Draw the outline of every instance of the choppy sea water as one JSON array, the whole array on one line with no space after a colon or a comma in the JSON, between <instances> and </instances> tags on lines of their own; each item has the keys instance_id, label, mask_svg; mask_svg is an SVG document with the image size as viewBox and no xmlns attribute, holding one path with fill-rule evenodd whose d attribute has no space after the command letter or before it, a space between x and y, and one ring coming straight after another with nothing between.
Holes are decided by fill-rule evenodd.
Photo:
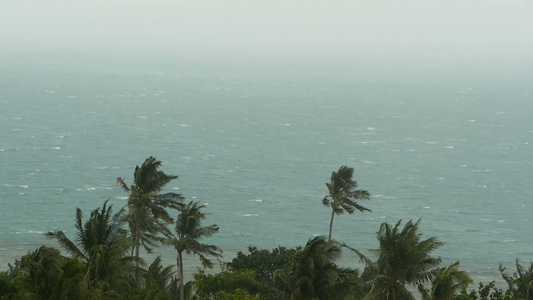
<instances>
[{"instance_id":1,"label":"choppy sea water","mask_svg":"<svg viewBox=\"0 0 533 300\"><path fill-rule=\"evenodd\" d=\"M533 257L531 184L533 180L533 86L527 74L484 72L466 74L446 72L414 78L396 74L367 78L354 69L354 76L296 76L240 72L232 68L190 73L186 68L105 66L79 63L32 62L18 61L5 64L0 79L0 208L0 269L7 269L7 263L48 241L43 236L44 232L59 229L73 235L75 207L82 208L86 216L108 198L117 210L125 204L126 194L114 184L119 175L131 184L134 168L152 154L163 162L162 171L179 176L166 190L181 193L188 199L204 202L210 215L206 222L219 224L221 232L208 241L224 248L227 262L235 252L252 245L264 248L304 245L311 236L327 234L330 211L321 204L331 172L343 165L354 166L356 182L374 196L365 204L373 212L336 217L333 237L367 253L378 246L375 235L381 223L422 218L421 230L425 237L436 236L446 244L437 251L446 264L457 260L476 280L498 279L498 263L512 267L516 257L528 264ZM170 264L174 263L174 250L162 248L155 251ZM343 263L356 266L356 258L346 257ZM197 259L190 258L190 268L194 270Z\"/></svg>"}]
</instances>

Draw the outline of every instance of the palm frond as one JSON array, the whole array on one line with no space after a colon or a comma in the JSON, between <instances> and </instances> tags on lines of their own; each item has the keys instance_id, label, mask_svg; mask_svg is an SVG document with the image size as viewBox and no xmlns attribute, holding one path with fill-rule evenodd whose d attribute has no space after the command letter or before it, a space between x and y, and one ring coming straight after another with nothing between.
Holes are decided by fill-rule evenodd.
<instances>
[{"instance_id":1,"label":"palm frond","mask_svg":"<svg viewBox=\"0 0 533 300\"><path fill-rule=\"evenodd\" d=\"M121 177L118 177L116 183L117 186L119 186L125 191L129 193L131 190L126 184Z\"/></svg>"},{"instance_id":2,"label":"palm frond","mask_svg":"<svg viewBox=\"0 0 533 300\"><path fill-rule=\"evenodd\" d=\"M87 258L83 252L77 246L77 245L68 238L63 231L55 231L53 232L49 232L45 234L46 237L52 239L56 240L60 246L61 247L70 255L77 258L80 258L86 262Z\"/></svg>"},{"instance_id":3,"label":"palm frond","mask_svg":"<svg viewBox=\"0 0 533 300\"><path fill-rule=\"evenodd\" d=\"M364 264L370 266L375 264L373 261L356 249L344 243L341 243L341 247L345 248L349 250L358 256L360 261L361 262L366 263Z\"/></svg>"}]
</instances>

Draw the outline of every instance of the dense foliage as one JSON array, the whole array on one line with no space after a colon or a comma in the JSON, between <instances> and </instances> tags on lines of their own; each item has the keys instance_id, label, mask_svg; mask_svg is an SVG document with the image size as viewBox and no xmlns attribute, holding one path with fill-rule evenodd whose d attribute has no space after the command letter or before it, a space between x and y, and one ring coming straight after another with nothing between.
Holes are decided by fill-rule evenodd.
<instances>
[{"instance_id":1,"label":"dense foliage","mask_svg":"<svg viewBox=\"0 0 533 300\"><path fill-rule=\"evenodd\" d=\"M244 254L243 252L239 251L236 256L231 262L227 263L227 267L232 271L251 270L255 270L256 279L260 281L269 281L273 279L273 276L277 269L282 269L286 266L288 266L293 259L295 254L302 248L290 249L280 246L271 251L266 249L257 249L257 247L249 246L248 249L249 254Z\"/></svg>"},{"instance_id":2,"label":"dense foliage","mask_svg":"<svg viewBox=\"0 0 533 300\"><path fill-rule=\"evenodd\" d=\"M499 270L508 288L497 288L494 281L487 284L480 283L476 289L467 289L473 282L467 273L459 268L459 261L441 267L441 258L432 256L432 252L444 244L435 237L425 238L419 231L420 220L394 224L382 223L377 233L378 247L367 254L330 238L334 215L344 212L369 211L354 200L369 198L369 192L354 189L358 186L352 179L353 169L343 166L332 174L324 204L333 208L329 236L317 236L310 238L304 246L291 249L280 246L271 250L249 246L247 253L240 252L229 262L221 265L222 271L215 274L207 273L200 267L192 280L186 283L183 272L184 255L191 254L198 256L204 268L212 267L213 263L208 257L221 258L221 251L216 245L204 244L201 240L218 232L218 225L201 225L207 217L204 206L194 200L185 205L182 195L170 193L159 194L166 184L177 178L158 170L162 163L150 156L142 166L135 169L133 186L128 187L120 177L118 182L129 195L125 208L115 214L107 201L86 219L80 209L75 209L75 237L69 237L62 231L47 232L46 236L56 241L65 253L52 247L42 246L16 260L7 271L0 272L0 299L99 299L168 300L172 299L225 300L268 300L281 299L302 300L323 299L406 300L418 297L424 300L507 300L519 299L533 300L533 263L526 267L516 260L516 271L510 275L502 265ZM177 266L162 266L160 257L148 265L138 255L141 244L147 250L155 246L172 246L177 252ZM362 271L337 265L343 249L356 253L365 266ZM174 231L168 227L174 223Z\"/></svg>"}]
</instances>

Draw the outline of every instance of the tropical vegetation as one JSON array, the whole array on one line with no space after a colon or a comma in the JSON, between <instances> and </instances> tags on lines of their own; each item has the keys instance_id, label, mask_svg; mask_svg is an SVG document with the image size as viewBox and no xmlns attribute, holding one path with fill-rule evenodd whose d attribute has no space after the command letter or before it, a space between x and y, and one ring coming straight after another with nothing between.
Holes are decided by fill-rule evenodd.
<instances>
[{"instance_id":1,"label":"tropical vegetation","mask_svg":"<svg viewBox=\"0 0 533 300\"><path fill-rule=\"evenodd\" d=\"M516 260L516 272L510 273L501 265L500 271L507 288L498 287L494 281L468 289L474 282L456 261L443 266L440 257L434 256L434 251L445 244L435 237L425 238L420 231L421 220L381 224L377 233L377 247L366 253L331 238L334 216L343 212L370 211L355 201L369 199L370 193L357 189L352 168L344 166L332 174L327 186L328 194L322 201L333 209L328 236L312 236L302 247L288 248L280 246L271 250L249 246L246 253L240 251L229 262L223 263L220 247L203 241L219 231L218 225L202 225L208 216L205 206L195 200L185 204L183 195L172 193L161 193L166 185L178 177L160 172L161 162L150 156L141 166L135 168L133 184L128 187L120 177L117 182L128 194L127 204L115 214L108 200L85 217L81 209L76 209L73 237L58 229L45 234L62 249L42 245L9 265L9 270L0 273L0 299L99 299L168 300L172 299L221 300L275 300L279 299L296 300L334 299L359 300L507 300L520 299L533 300L533 263L526 267ZM176 251L176 265L164 266L159 256L149 264L144 261L140 253L141 246L148 251L157 246L172 246ZM184 271L185 255L197 255L202 263L190 280L186 282ZM354 253L364 265L362 271L356 268L357 261L348 262L349 266L340 265L340 259L345 250ZM205 272L215 264L210 258L219 259L221 272Z\"/></svg>"}]
</instances>

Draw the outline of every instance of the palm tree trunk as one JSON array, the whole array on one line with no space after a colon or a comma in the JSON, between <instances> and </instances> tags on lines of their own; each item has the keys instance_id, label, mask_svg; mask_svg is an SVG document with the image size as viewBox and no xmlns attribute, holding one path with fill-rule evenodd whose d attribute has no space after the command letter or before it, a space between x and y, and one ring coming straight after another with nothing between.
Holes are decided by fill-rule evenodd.
<instances>
[{"instance_id":1,"label":"palm tree trunk","mask_svg":"<svg viewBox=\"0 0 533 300\"><path fill-rule=\"evenodd\" d=\"M140 217L141 217L140 213L137 213L136 218L136 223L135 242L135 259L136 267L140 266L139 265L139 260L140 252L139 254L140 244L140 232L141 234L140 225Z\"/></svg>"},{"instance_id":2,"label":"palm tree trunk","mask_svg":"<svg viewBox=\"0 0 533 300\"><path fill-rule=\"evenodd\" d=\"M330 224L329 230L329 234L328 241L331 241L332 233L333 226L334 216L335 214L333 210L332 209L332 214Z\"/></svg>"},{"instance_id":3,"label":"palm tree trunk","mask_svg":"<svg viewBox=\"0 0 533 300\"><path fill-rule=\"evenodd\" d=\"M179 275L179 282L180 296L180 300L185 300L185 291L183 273L183 261L182 252L180 251L178 251L177 263Z\"/></svg>"}]
</instances>

